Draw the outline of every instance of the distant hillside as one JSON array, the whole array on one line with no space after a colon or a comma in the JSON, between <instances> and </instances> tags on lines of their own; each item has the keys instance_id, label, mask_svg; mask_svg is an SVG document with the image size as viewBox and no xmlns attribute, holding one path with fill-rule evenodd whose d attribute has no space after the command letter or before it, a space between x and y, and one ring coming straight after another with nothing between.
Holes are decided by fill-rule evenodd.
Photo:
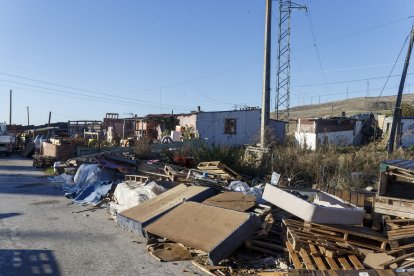
<instances>
[{"instance_id":1,"label":"distant hillside","mask_svg":"<svg viewBox=\"0 0 414 276\"><path fill-rule=\"evenodd\" d=\"M291 108L290 113L290 118L295 119L299 117L311 117L340 116L342 111L349 115L361 113L364 113L372 111L384 114L391 113L395 105L396 96L383 96L377 101L377 97L362 97L336 101L320 104L299 106ZM404 94L402 101L414 105L414 94Z\"/></svg>"}]
</instances>

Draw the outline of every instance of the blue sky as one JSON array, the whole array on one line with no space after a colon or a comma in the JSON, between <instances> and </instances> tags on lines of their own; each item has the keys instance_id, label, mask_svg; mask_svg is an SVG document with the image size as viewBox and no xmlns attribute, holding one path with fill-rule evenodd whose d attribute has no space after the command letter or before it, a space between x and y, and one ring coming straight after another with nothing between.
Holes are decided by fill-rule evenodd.
<instances>
[{"instance_id":1,"label":"blue sky","mask_svg":"<svg viewBox=\"0 0 414 276\"><path fill-rule=\"evenodd\" d=\"M71 1L43 0L0 0L0 121L8 121L8 105L9 89L13 89L13 124L27 124L26 107L30 107L30 123L40 124L47 122L48 112L52 110L52 121L103 119L106 112L117 112L122 117L152 113L189 112L199 106L204 110L229 110L236 106L259 106L261 102L265 0L169 0L129 0L111 1L107 0ZM378 96L393 65L410 30L414 13L414 0L368 0L326 1L299 0L295 3L308 5L309 12L297 11L292 12L291 106L336 100L348 97L367 96ZM272 64L276 64L276 47L278 4L276 0L273 5L273 39ZM399 77L392 77L382 94L392 95L397 93ZM401 75L407 44L392 74ZM406 92L414 91L414 78L410 74L407 79ZM272 67L272 100L273 96L276 71ZM314 45L314 37L320 54L320 64ZM313 39L310 24L315 34Z\"/></svg>"}]
</instances>

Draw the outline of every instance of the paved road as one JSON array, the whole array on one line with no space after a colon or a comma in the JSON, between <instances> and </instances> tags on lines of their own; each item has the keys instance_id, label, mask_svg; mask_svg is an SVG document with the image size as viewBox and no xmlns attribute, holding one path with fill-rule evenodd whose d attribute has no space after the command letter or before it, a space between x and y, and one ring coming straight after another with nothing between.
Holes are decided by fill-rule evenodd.
<instances>
[{"instance_id":1,"label":"paved road","mask_svg":"<svg viewBox=\"0 0 414 276\"><path fill-rule=\"evenodd\" d=\"M145 245L146 240L116 226L115 222L111 220L107 210L98 210L94 212L78 212L86 209L86 207L70 204L69 200L64 197L59 184L49 182L42 171L33 168L30 160L12 155L12 157L0 157L0 275L186 275L203 274L188 262L168 263L161 263L157 261L146 252Z\"/></svg>"}]
</instances>

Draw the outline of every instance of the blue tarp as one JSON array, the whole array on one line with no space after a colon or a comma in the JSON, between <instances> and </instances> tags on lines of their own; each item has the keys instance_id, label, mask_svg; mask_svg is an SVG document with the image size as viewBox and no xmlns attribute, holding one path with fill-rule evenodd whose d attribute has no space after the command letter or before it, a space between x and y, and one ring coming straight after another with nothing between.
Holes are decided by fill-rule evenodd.
<instances>
[{"instance_id":1,"label":"blue tarp","mask_svg":"<svg viewBox=\"0 0 414 276\"><path fill-rule=\"evenodd\" d=\"M77 192L76 195L73 200L74 203L81 204L87 203L88 204L95 204L99 202L110 190L112 186L113 182L111 181L99 181L92 183L83 189Z\"/></svg>"},{"instance_id":2,"label":"blue tarp","mask_svg":"<svg viewBox=\"0 0 414 276\"><path fill-rule=\"evenodd\" d=\"M74 178L75 184L64 183L63 188L65 193L65 197L72 199L74 203L83 204L95 204L99 202L109 191L113 185L112 178L113 172L106 170L102 169L99 165L95 164L84 164L80 166Z\"/></svg>"}]
</instances>

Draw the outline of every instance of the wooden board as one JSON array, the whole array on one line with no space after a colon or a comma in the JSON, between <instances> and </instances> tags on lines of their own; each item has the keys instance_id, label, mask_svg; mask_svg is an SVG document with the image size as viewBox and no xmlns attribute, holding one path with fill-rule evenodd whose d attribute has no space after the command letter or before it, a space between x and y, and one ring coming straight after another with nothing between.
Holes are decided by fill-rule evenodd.
<instances>
[{"instance_id":1,"label":"wooden board","mask_svg":"<svg viewBox=\"0 0 414 276\"><path fill-rule=\"evenodd\" d=\"M252 195L247 195L240 192L224 192L217 195L207 199L201 203L213 206L220 207L237 211L244 212L252 208L256 205L256 197Z\"/></svg>"},{"instance_id":2,"label":"wooden board","mask_svg":"<svg viewBox=\"0 0 414 276\"><path fill-rule=\"evenodd\" d=\"M184 202L159 218L144 228L146 232L165 238L208 253L210 259L214 263L229 255L255 232L260 228L261 221L257 216L249 214L194 202Z\"/></svg>"}]
</instances>

